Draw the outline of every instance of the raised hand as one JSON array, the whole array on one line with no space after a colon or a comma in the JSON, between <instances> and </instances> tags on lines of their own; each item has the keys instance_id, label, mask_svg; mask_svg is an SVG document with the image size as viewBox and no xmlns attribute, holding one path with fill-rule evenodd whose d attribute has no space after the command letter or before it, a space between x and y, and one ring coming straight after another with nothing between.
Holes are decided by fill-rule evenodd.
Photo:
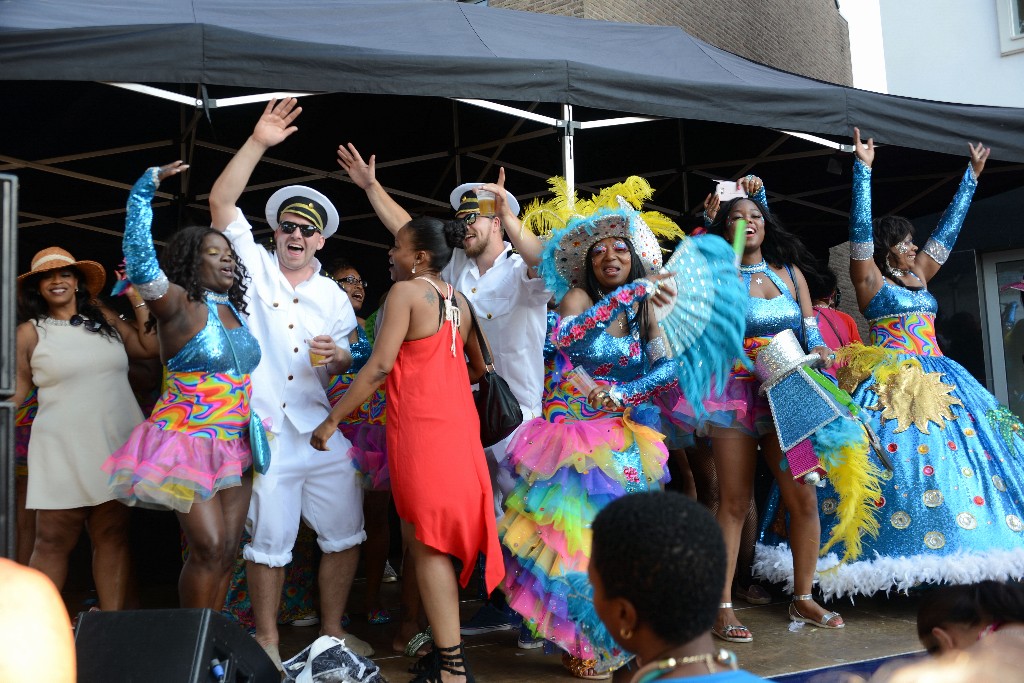
<instances>
[{"instance_id":1,"label":"raised hand","mask_svg":"<svg viewBox=\"0 0 1024 683\"><path fill-rule=\"evenodd\" d=\"M865 144L861 139L859 128L854 128L853 142L854 150L856 155L867 167L871 168L875 155L875 150L873 138L869 138Z\"/></svg>"},{"instance_id":2,"label":"raised hand","mask_svg":"<svg viewBox=\"0 0 1024 683\"><path fill-rule=\"evenodd\" d=\"M705 213L710 220L714 220L719 210L721 202L718 194L713 192L708 194L703 203Z\"/></svg>"},{"instance_id":3,"label":"raised hand","mask_svg":"<svg viewBox=\"0 0 1024 683\"><path fill-rule=\"evenodd\" d=\"M739 180L738 183L744 190L747 194L748 197L752 197L763 187L763 181L759 177L752 175L747 175Z\"/></svg>"},{"instance_id":4,"label":"raised hand","mask_svg":"<svg viewBox=\"0 0 1024 683\"><path fill-rule=\"evenodd\" d=\"M480 187L480 189L493 193L495 198L495 215L500 217L504 216L506 211L510 210L507 200L507 196L505 188L505 172L503 167L499 167L498 177L496 183L487 183Z\"/></svg>"},{"instance_id":5,"label":"raised hand","mask_svg":"<svg viewBox=\"0 0 1024 683\"><path fill-rule=\"evenodd\" d=\"M187 170L190 166L181 160L179 160L169 164L159 167L158 174L158 180L161 181L168 177L172 176Z\"/></svg>"},{"instance_id":6,"label":"raised hand","mask_svg":"<svg viewBox=\"0 0 1024 683\"><path fill-rule=\"evenodd\" d=\"M976 180L980 175L992 149L983 146L983 142L979 142L976 147L971 142L969 145L971 152L971 166Z\"/></svg>"},{"instance_id":7,"label":"raised hand","mask_svg":"<svg viewBox=\"0 0 1024 683\"><path fill-rule=\"evenodd\" d=\"M293 121L298 117L302 110L297 104L297 98L286 98L279 101L271 99L267 104L263 113L256 125L251 136L253 140L268 148L279 144L297 130L297 126L292 125Z\"/></svg>"},{"instance_id":8,"label":"raised hand","mask_svg":"<svg viewBox=\"0 0 1024 683\"><path fill-rule=\"evenodd\" d=\"M365 190L376 182L375 173L375 155L371 155L367 164L351 142L346 145L340 145L337 151L338 163L358 187Z\"/></svg>"}]
</instances>

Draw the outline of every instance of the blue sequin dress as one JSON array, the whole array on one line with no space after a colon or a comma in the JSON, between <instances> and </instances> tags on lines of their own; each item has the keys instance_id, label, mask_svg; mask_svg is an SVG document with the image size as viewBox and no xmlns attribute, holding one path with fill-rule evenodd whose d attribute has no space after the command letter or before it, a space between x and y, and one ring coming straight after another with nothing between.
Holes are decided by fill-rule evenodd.
<instances>
[{"instance_id":1,"label":"blue sequin dress","mask_svg":"<svg viewBox=\"0 0 1024 683\"><path fill-rule=\"evenodd\" d=\"M339 428L352 445L348 454L364 488L373 491L390 491L390 477L387 462L387 452L385 430L385 393L383 383L359 408L340 422ZM332 406L338 402L371 355L372 345L363 326L356 325L357 339L349 345L353 360L349 372L331 377L327 389L328 398Z\"/></svg>"},{"instance_id":2,"label":"blue sequin dress","mask_svg":"<svg viewBox=\"0 0 1024 683\"><path fill-rule=\"evenodd\" d=\"M886 281L863 311L871 326L869 347L851 347L849 364L838 371L840 384L868 414L894 469L883 474L882 496L876 501L881 527L877 538L864 537L861 559L837 567L835 554L819 560L819 583L825 598L893 590L905 591L920 583L971 583L987 579L1024 579L1024 442L1019 421L959 364L941 353L933 327L938 303L924 286L911 290ZM755 574L774 581L792 583L792 568L787 547L779 544L784 537L784 519L771 506L757 551ZM830 485L819 491L819 512L823 536L834 525L837 499Z\"/></svg>"},{"instance_id":3,"label":"blue sequin dress","mask_svg":"<svg viewBox=\"0 0 1024 683\"><path fill-rule=\"evenodd\" d=\"M568 597L578 589L567 584L566 575L586 573L591 551L591 521L604 506L623 495L660 488L668 478L667 457L657 411L649 402L652 396L674 384L671 363L650 362L642 347L634 314L630 313L632 333L614 337L609 330L619 331L612 312L629 306L615 296L643 287L629 284L609 295L584 314L560 321L546 350L548 372L545 378L543 416L523 424L509 448L508 465L515 468L516 486L506 499L506 513L498 527L505 558L506 574L502 586L511 607L523 615L531 630L582 660L598 660L597 669L613 668L623 661L624 652L607 650L590 640L589 625L600 621L569 613ZM585 396L565 377L575 367L583 367L593 379L620 387L628 398L626 411L595 410L588 405ZM592 613L592 605L586 598L580 602Z\"/></svg>"}]
</instances>

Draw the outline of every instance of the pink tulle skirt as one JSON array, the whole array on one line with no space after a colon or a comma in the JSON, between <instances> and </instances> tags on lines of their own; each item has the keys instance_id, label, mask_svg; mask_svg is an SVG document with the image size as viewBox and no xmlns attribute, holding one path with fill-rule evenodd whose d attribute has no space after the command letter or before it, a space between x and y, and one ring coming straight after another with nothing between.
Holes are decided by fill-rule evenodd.
<instances>
[{"instance_id":1,"label":"pink tulle skirt","mask_svg":"<svg viewBox=\"0 0 1024 683\"><path fill-rule=\"evenodd\" d=\"M110 477L109 486L117 498L126 505L189 512L193 502L209 500L220 490L240 485L243 474L252 467L252 454L247 436L233 439L219 439L164 429L148 420L136 426L127 442L106 460L103 469Z\"/></svg>"},{"instance_id":2,"label":"pink tulle skirt","mask_svg":"<svg viewBox=\"0 0 1024 683\"><path fill-rule=\"evenodd\" d=\"M342 423L339 428L352 445L348 453L354 467L360 476L360 482L364 489L371 491L388 491L392 488L387 461L386 430L385 424L371 424L360 422L355 424Z\"/></svg>"}]
</instances>

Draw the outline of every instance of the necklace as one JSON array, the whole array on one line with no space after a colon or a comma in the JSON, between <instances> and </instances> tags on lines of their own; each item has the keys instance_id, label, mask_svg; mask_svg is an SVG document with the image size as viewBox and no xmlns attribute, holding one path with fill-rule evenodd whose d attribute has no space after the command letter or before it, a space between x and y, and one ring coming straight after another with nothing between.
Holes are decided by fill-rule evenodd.
<instances>
[{"instance_id":1,"label":"necklace","mask_svg":"<svg viewBox=\"0 0 1024 683\"><path fill-rule=\"evenodd\" d=\"M887 263L886 265L889 275L895 279L904 277L908 275L909 271L896 268L894 268Z\"/></svg>"},{"instance_id":2,"label":"necklace","mask_svg":"<svg viewBox=\"0 0 1024 683\"><path fill-rule=\"evenodd\" d=\"M206 290L206 299L213 302L217 304L229 304L229 298L228 294L224 293L215 292L211 290Z\"/></svg>"},{"instance_id":3,"label":"necklace","mask_svg":"<svg viewBox=\"0 0 1024 683\"><path fill-rule=\"evenodd\" d=\"M760 273L767 273L767 269L768 267L766 262L763 258L759 263L750 265L741 264L740 267L741 273L747 274ZM763 281L762 277L757 277L753 279L757 285L761 285Z\"/></svg>"},{"instance_id":4,"label":"necklace","mask_svg":"<svg viewBox=\"0 0 1024 683\"><path fill-rule=\"evenodd\" d=\"M672 657L655 661L641 667L633 677L629 683L648 683L664 676L667 672L686 665L696 663L704 663L709 673L714 673L714 664L734 671L737 667L737 659L733 652L721 648L717 652L694 655L680 658Z\"/></svg>"}]
</instances>

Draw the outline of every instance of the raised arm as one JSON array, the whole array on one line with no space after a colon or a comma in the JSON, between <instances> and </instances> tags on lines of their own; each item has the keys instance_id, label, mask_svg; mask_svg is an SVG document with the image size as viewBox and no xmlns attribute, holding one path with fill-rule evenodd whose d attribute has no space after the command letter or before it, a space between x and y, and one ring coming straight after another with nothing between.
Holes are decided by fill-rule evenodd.
<instances>
[{"instance_id":1,"label":"raised arm","mask_svg":"<svg viewBox=\"0 0 1024 683\"><path fill-rule=\"evenodd\" d=\"M287 98L280 101L272 100L268 102L262 115L256 125L252 134L238 151L218 178L214 184L209 197L212 225L216 230L223 231L236 219L236 204L246 186L253 171L266 150L280 143L298 129L292 123L302 111L295 98Z\"/></svg>"},{"instance_id":2,"label":"raised arm","mask_svg":"<svg viewBox=\"0 0 1024 683\"><path fill-rule=\"evenodd\" d=\"M485 184L481 189L489 191L495 195L495 211L510 241L528 266L531 279L538 277L537 268L540 263L544 245L537 235L530 230L524 229L520 220L513 212L508 202L505 187L505 173L504 168L499 168L497 183Z\"/></svg>"},{"instance_id":3,"label":"raised arm","mask_svg":"<svg viewBox=\"0 0 1024 683\"><path fill-rule=\"evenodd\" d=\"M377 216L392 234L396 233L411 220L411 216L388 194L375 177L375 155L371 155L367 164L352 143L338 146L337 155L339 164L357 186L364 190Z\"/></svg>"},{"instance_id":4,"label":"raised arm","mask_svg":"<svg viewBox=\"0 0 1024 683\"><path fill-rule=\"evenodd\" d=\"M854 128L853 143L855 149L856 159L854 163L849 235L850 247L850 276L856 292L860 311L864 310L872 298L882 286L883 276L873 259L874 245L872 222L871 191L871 169L875 154L873 138L869 138L865 144L861 139L859 128Z\"/></svg>"},{"instance_id":5,"label":"raised arm","mask_svg":"<svg viewBox=\"0 0 1024 683\"><path fill-rule=\"evenodd\" d=\"M979 142L977 146L970 143L971 159L953 199L941 217L938 225L920 252L929 258L921 258L918 267L919 273L926 282L934 276L947 259L954 246L977 186L977 181L983 169L991 150Z\"/></svg>"}]
</instances>

